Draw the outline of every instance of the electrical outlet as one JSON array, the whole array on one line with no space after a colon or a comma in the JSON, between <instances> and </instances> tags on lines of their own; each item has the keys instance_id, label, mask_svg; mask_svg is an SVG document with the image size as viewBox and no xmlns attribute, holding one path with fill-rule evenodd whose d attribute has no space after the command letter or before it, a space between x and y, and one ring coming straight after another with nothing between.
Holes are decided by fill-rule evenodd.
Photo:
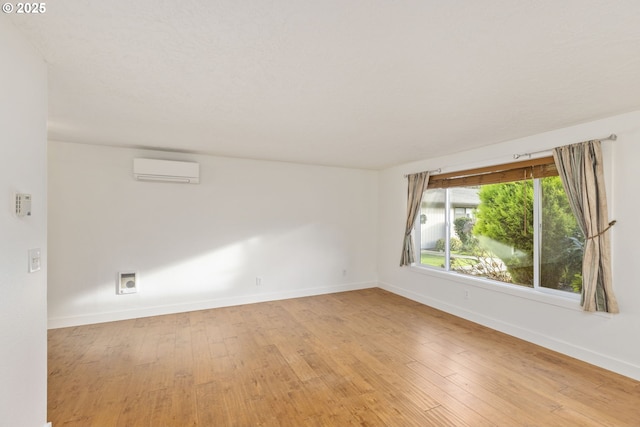
<instances>
[{"instance_id":1,"label":"electrical outlet","mask_svg":"<svg viewBox=\"0 0 640 427\"><path fill-rule=\"evenodd\" d=\"M262 278L260 277L256 277L256 286L261 286L262 284Z\"/></svg>"},{"instance_id":2,"label":"electrical outlet","mask_svg":"<svg viewBox=\"0 0 640 427\"><path fill-rule=\"evenodd\" d=\"M470 295L468 290L465 290L464 293L464 299L469 299Z\"/></svg>"}]
</instances>

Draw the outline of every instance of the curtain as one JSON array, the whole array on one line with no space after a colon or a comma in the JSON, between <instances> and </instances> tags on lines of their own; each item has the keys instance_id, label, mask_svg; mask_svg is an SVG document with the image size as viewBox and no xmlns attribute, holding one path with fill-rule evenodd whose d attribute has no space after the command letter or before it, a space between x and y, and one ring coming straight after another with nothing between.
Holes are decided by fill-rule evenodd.
<instances>
[{"instance_id":1,"label":"curtain","mask_svg":"<svg viewBox=\"0 0 640 427\"><path fill-rule=\"evenodd\" d=\"M602 162L601 143L599 139L557 148L553 151L554 160L568 197L569 203L585 237L585 241L582 270L582 290L581 305L585 311L601 311L618 313L618 305L612 289L612 283L609 229L616 221L609 223Z\"/></svg>"},{"instance_id":2,"label":"curtain","mask_svg":"<svg viewBox=\"0 0 640 427\"><path fill-rule=\"evenodd\" d=\"M429 171L408 175L408 183L407 214L404 238L400 266L404 266L412 264L415 260L413 235L413 230L416 218L419 212L421 205L423 193L427 188L429 177Z\"/></svg>"}]
</instances>

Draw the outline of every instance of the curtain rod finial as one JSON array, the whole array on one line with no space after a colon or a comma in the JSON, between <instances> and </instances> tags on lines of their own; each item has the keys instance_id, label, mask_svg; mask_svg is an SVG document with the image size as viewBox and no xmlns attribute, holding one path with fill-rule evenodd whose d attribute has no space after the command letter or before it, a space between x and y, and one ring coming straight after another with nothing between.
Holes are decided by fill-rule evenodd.
<instances>
[{"instance_id":1,"label":"curtain rod finial","mask_svg":"<svg viewBox=\"0 0 640 427\"><path fill-rule=\"evenodd\" d=\"M613 141L617 140L617 135L615 134L611 134L609 138L609 139Z\"/></svg>"}]
</instances>

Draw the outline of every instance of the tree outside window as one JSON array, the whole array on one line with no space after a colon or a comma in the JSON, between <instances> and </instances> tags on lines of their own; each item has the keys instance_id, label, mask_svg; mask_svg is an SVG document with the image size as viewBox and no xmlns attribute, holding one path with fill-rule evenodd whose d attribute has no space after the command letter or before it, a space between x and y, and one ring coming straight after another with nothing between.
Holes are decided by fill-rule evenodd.
<instances>
[{"instance_id":1,"label":"tree outside window","mask_svg":"<svg viewBox=\"0 0 640 427\"><path fill-rule=\"evenodd\" d=\"M472 186L426 190L421 212L428 220L418 226L419 232L416 240L421 242L421 264L522 286L546 288L579 293L582 285L581 270L584 239L570 208L560 178L556 176ZM457 192L466 194L465 216L461 215L462 209L454 206ZM475 197L474 208L469 207L469 193Z\"/></svg>"}]
</instances>

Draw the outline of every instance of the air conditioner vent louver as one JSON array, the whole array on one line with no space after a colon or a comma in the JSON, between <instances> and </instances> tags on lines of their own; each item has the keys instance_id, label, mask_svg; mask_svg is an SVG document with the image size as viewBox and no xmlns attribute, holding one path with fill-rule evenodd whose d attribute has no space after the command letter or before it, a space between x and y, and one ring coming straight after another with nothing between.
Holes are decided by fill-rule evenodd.
<instances>
[{"instance_id":1,"label":"air conditioner vent louver","mask_svg":"<svg viewBox=\"0 0 640 427\"><path fill-rule=\"evenodd\" d=\"M194 162L190 162L166 160L135 158L133 166L133 172L135 180L148 181L154 181L195 184L199 184L199 164Z\"/></svg>"}]
</instances>

